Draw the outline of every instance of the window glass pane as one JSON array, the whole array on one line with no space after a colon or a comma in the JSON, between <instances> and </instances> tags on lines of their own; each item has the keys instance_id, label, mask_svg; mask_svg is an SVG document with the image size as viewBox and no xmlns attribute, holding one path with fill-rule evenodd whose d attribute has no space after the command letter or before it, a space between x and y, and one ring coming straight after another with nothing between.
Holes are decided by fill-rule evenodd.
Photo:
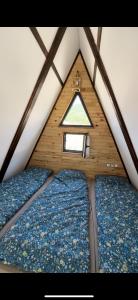
<instances>
[{"instance_id":1,"label":"window glass pane","mask_svg":"<svg viewBox=\"0 0 138 300\"><path fill-rule=\"evenodd\" d=\"M91 126L91 124L89 120L86 112L83 106L79 96L77 94L76 96L69 110L69 111L66 116L62 123L62 125L76 125L87 126Z\"/></svg>"},{"instance_id":2,"label":"window glass pane","mask_svg":"<svg viewBox=\"0 0 138 300\"><path fill-rule=\"evenodd\" d=\"M82 134L66 134L65 150L69 150L82 151L83 149L83 139L84 135Z\"/></svg>"}]
</instances>

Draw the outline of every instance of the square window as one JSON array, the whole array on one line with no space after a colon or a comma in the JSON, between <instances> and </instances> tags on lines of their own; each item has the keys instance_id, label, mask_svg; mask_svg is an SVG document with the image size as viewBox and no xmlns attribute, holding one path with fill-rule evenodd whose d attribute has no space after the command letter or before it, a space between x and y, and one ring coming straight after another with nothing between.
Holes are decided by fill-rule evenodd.
<instances>
[{"instance_id":1,"label":"square window","mask_svg":"<svg viewBox=\"0 0 138 300\"><path fill-rule=\"evenodd\" d=\"M82 153L82 155L84 151L86 146L86 140L87 134L80 134L68 133L64 133L64 134L63 151L67 152L71 152Z\"/></svg>"}]
</instances>

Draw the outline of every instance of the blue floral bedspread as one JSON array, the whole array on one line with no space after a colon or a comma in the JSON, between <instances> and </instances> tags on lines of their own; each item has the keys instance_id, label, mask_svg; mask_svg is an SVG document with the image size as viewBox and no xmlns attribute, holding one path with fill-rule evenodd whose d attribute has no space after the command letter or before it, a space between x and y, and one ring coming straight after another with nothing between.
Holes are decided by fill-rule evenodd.
<instances>
[{"instance_id":1,"label":"blue floral bedspread","mask_svg":"<svg viewBox=\"0 0 138 300\"><path fill-rule=\"evenodd\" d=\"M43 184L52 171L47 169L39 168L35 167L31 167L19 173L18 175L14 176L0 184L0 230L7 222L18 210Z\"/></svg>"},{"instance_id":2,"label":"blue floral bedspread","mask_svg":"<svg viewBox=\"0 0 138 300\"><path fill-rule=\"evenodd\" d=\"M37 272L60 273L72 273L89 272L90 267L89 250L88 223L89 206L88 195L88 188L85 175L81 171L71 170L63 170L55 176L53 180L39 197L32 204L28 209L17 221L3 237L0 241L0 261L9 264L15 265L21 268L25 271Z\"/></svg>"},{"instance_id":3,"label":"blue floral bedspread","mask_svg":"<svg viewBox=\"0 0 138 300\"><path fill-rule=\"evenodd\" d=\"M99 265L99 271L109 273L109 272L122 273L138 272L138 241L137 237L138 227L138 193L134 187L130 184L126 178L117 176L104 176L96 176L96 210L98 230L98 243Z\"/></svg>"}]
</instances>

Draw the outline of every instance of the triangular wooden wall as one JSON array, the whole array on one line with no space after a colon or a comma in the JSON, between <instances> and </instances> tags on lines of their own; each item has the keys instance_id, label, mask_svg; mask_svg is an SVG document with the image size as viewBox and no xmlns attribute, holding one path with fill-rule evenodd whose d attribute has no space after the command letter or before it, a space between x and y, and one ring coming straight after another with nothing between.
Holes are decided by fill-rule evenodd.
<instances>
[{"instance_id":1,"label":"triangular wooden wall","mask_svg":"<svg viewBox=\"0 0 138 300\"><path fill-rule=\"evenodd\" d=\"M126 176L126 174L117 150L112 136L100 105L90 80L81 56L80 53L73 67L66 83L55 105L48 121L36 146L29 163L29 166L37 166L51 168L56 172L63 168L83 170L89 178L93 178L97 174L120 175ZM94 128L86 128L60 127L59 125L66 111L73 96L72 87L73 78L76 74L77 69L81 75L82 83L81 93L85 103L86 107L93 124ZM63 152L63 132L84 133L89 133L90 137L90 158L83 158L80 154ZM110 167L106 165L110 163Z\"/></svg>"}]
</instances>

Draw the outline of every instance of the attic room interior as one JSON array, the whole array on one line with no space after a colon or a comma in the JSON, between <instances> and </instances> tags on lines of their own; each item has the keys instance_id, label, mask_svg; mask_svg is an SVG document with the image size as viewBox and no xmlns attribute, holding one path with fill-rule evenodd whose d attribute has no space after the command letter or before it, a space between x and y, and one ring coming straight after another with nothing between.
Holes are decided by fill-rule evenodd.
<instances>
[{"instance_id":1,"label":"attic room interior","mask_svg":"<svg viewBox=\"0 0 138 300\"><path fill-rule=\"evenodd\" d=\"M137 82L138 74L138 27L0 27L0 83L0 138L1 142L0 161L0 273L138 273L137 234L138 181L138 122L137 118L138 106L138 86Z\"/></svg>"}]
</instances>

